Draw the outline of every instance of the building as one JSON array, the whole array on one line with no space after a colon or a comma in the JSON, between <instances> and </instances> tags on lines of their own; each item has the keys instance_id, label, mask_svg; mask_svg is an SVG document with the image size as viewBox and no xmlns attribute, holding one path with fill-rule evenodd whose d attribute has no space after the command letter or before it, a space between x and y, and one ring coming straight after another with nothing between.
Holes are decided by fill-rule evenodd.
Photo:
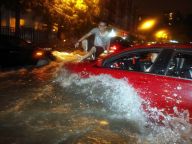
<instances>
[{"instance_id":1,"label":"building","mask_svg":"<svg viewBox=\"0 0 192 144\"><path fill-rule=\"evenodd\" d=\"M135 7L133 1L134 0L105 0L104 3L104 8L105 6L104 13L104 14L106 18L109 22L110 23L115 26L130 32L133 32L135 29L135 20L136 12Z\"/></svg>"},{"instance_id":2,"label":"building","mask_svg":"<svg viewBox=\"0 0 192 144\"><path fill-rule=\"evenodd\" d=\"M44 23L41 16L34 16L34 14L29 10L24 13L20 13L19 28L20 29L19 36L20 37L26 40L37 43L41 43L46 42L49 37L55 37L56 33L54 27L52 30L51 35L48 35L48 29L47 31L48 25L45 23ZM1 28L0 30L1 34L11 35L15 35L16 31L16 23L15 12L10 10L8 10L3 7L1 7Z\"/></svg>"}]
</instances>

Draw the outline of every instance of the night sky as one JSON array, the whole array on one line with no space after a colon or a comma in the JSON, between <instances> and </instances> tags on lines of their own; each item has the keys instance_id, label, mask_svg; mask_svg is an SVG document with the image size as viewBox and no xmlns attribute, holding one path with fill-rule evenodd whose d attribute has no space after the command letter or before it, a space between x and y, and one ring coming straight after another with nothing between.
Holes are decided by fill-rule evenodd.
<instances>
[{"instance_id":1,"label":"night sky","mask_svg":"<svg viewBox=\"0 0 192 144\"><path fill-rule=\"evenodd\" d=\"M139 13L146 15L162 14L165 11L169 10L173 11L178 10L183 14L187 14L192 13L192 0L157 0L134 0L135 3Z\"/></svg>"}]
</instances>

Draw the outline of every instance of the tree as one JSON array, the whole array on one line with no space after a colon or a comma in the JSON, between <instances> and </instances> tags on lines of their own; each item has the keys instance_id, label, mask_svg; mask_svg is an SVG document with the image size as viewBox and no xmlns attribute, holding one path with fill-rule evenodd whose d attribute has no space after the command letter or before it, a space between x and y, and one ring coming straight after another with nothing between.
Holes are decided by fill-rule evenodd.
<instances>
[{"instance_id":1,"label":"tree","mask_svg":"<svg viewBox=\"0 0 192 144\"><path fill-rule=\"evenodd\" d=\"M71 31L77 31L81 29L81 31L84 26L88 26L94 24L95 18L97 18L100 14L100 10L99 6L100 2L99 0L92 0L94 1L86 0L51 0L53 1L47 0L43 0L43 5L48 12L51 17L50 17L52 22L58 23L61 26L63 26L64 30Z\"/></svg>"},{"instance_id":2,"label":"tree","mask_svg":"<svg viewBox=\"0 0 192 144\"><path fill-rule=\"evenodd\" d=\"M49 25L56 23L60 26L64 28L64 31L79 31L83 29L83 28L94 24L96 17L97 19L100 15L100 9L99 5L101 4L100 0L48 0L30 0L32 1L26 0L1 0L2 5L3 5L8 9L15 11L16 21L16 29L19 29L19 25L20 13L24 12L28 9L30 9L37 15L41 14L44 19L45 22Z\"/></svg>"}]
</instances>

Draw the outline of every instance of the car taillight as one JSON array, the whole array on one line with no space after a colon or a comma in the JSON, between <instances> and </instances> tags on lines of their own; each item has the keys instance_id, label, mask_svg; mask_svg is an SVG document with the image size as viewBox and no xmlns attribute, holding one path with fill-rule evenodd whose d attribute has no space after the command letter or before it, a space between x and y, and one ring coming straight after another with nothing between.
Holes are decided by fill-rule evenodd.
<instances>
[{"instance_id":1,"label":"car taillight","mask_svg":"<svg viewBox=\"0 0 192 144\"><path fill-rule=\"evenodd\" d=\"M117 49L117 45L112 45L109 49L110 54L111 53L115 52L118 48Z\"/></svg>"},{"instance_id":2,"label":"car taillight","mask_svg":"<svg viewBox=\"0 0 192 144\"><path fill-rule=\"evenodd\" d=\"M36 51L34 54L35 59L36 58L40 58L44 56L44 52L42 51Z\"/></svg>"},{"instance_id":3,"label":"car taillight","mask_svg":"<svg viewBox=\"0 0 192 144\"><path fill-rule=\"evenodd\" d=\"M117 46L115 45L114 45L110 47L110 50L117 50Z\"/></svg>"}]
</instances>

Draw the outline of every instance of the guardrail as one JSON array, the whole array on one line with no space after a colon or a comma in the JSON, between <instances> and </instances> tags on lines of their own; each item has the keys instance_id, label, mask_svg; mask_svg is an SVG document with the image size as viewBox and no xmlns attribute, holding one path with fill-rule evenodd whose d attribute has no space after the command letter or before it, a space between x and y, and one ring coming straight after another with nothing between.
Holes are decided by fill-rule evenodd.
<instances>
[{"instance_id":1,"label":"guardrail","mask_svg":"<svg viewBox=\"0 0 192 144\"><path fill-rule=\"evenodd\" d=\"M34 43L35 44L45 43L49 42L54 41L54 40L56 37L56 33L51 32L47 30L36 30L33 28L27 27L24 27L20 28L20 30L19 37L28 41L30 41ZM0 30L1 30L1 34L13 36L11 35L15 35L15 28L11 27L1 27Z\"/></svg>"}]
</instances>

